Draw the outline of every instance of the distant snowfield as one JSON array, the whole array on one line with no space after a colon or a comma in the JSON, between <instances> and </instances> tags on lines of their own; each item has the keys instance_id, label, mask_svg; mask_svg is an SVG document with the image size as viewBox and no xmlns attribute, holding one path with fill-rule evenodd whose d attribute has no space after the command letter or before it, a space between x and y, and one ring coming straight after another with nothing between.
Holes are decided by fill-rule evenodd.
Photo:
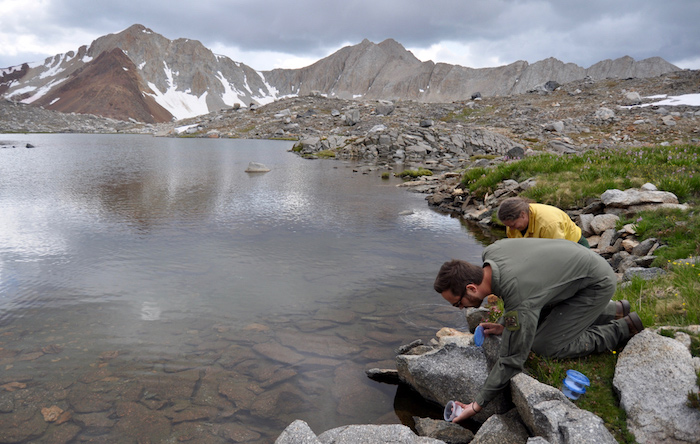
<instances>
[{"instance_id":1,"label":"distant snowfield","mask_svg":"<svg viewBox=\"0 0 700 444\"><path fill-rule=\"evenodd\" d=\"M696 94L688 94L676 96L660 95L644 97L650 99L664 99L657 102L650 103L646 104L638 105L635 107L658 106L700 106L700 93Z\"/></svg>"}]
</instances>

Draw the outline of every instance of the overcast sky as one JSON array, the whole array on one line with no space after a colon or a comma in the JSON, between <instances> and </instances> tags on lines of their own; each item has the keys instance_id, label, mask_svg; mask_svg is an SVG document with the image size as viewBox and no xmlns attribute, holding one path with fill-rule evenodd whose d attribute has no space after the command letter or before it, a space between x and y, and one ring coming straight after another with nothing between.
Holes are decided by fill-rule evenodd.
<instances>
[{"instance_id":1,"label":"overcast sky","mask_svg":"<svg viewBox=\"0 0 700 444\"><path fill-rule=\"evenodd\" d=\"M628 55L637 60L658 56L682 68L700 69L700 0L406 0L200 0L196 1L170 0L105 1L101 0L0 0L0 68L43 60L47 57L77 49L104 35L119 32L134 24L141 24L169 39L186 38L198 40L211 50L259 70L305 67L345 46L358 44L365 38L375 43L391 38L399 42L421 60L456 64L472 68L495 67L523 60L531 63L551 57L587 68L599 61Z\"/></svg>"}]
</instances>

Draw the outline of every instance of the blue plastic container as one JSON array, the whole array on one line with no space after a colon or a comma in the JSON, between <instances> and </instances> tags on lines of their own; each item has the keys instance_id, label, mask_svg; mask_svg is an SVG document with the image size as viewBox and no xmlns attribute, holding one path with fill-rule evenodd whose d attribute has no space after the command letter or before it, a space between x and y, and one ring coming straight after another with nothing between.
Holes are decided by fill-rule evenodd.
<instances>
[{"instance_id":1,"label":"blue plastic container","mask_svg":"<svg viewBox=\"0 0 700 444\"><path fill-rule=\"evenodd\" d=\"M566 377L563 381L562 392L570 399L576 400L583 394L585 394L587 387L590 386L590 380L586 376L579 372L574 370L567 370Z\"/></svg>"},{"instance_id":2,"label":"blue plastic container","mask_svg":"<svg viewBox=\"0 0 700 444\"><path fill-rule=\"evenodd\" d=\"M474 341L475 345L480 346L483 344L485 335L484 334L483 327L480 325L476 327L474 334Z\"/></svg>"}]
</instances>

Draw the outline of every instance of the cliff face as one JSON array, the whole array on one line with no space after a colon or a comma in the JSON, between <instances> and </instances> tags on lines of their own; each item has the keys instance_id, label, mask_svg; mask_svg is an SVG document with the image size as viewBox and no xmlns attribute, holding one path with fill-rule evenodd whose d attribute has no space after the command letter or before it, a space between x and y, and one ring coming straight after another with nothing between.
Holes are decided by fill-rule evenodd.
<instances>
[{"instance_id":1,"label":"cliff face","mask_svg":"<svg viewBox=\"0 0 700 444\"><path fill-rule=\"evenodd\" d=\"M499 67L475 69L442 63L422 62L392 38L376 44L366 40L357 45L345 47L307 67L299 69L280 69L260 72L226 57L215 55L198 41L187 39L170 40L141 25L134 25L121 32L104 36L77 50L47 58L43 63L27 64L0 70L0 95L8 99L67 112L92 113L124 120L133 119L144 122L159 122L196 116L231 107L268 103L283 97L308 95L313 92L344 99L412 100L425 103L436 103L469 100L475 92L485 96L501 96L524 93L550 81L561 84L585 78L643 78L656 76L680 69L658 57L637 61L629 57L602 61L587 69L551 58L531 64L521 61Z\"/></svg>"}]
</instances>

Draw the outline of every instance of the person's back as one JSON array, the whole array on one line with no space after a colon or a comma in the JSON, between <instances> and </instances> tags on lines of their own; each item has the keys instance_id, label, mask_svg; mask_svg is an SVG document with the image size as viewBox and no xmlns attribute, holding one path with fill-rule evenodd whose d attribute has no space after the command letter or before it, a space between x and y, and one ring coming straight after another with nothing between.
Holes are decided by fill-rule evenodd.
<instances>
[{"instance_id":1,"label":"person's back","mask_svg":"<svg viewBox=\"0 0 700 444\"><path fill-rule=\"evenodd\" d=\"M582 235L582 231L565 212L556 207L544 204L532 203L522 198L516 197L504 200L501 204L498 211L498 217L506 227L506 234L508 238L535 238L564 239L581 244L588 247L588 243Z\"/></svg>"},{"instance_id":2,"label":"person's back","mask_svg":"<svg viewBox=\"0 0 700 444\"><path fill-rule=\"evenodd\" d=\"M487 246L483 254L486 263L492 265L499 288L492 288L494 294L504 297L506 304L513 306L520 304L522 298L528 297L530 306L556 303L567 294L573 294L577 288L586 283L602 279L609 279L614 287L616 278L612 269L602 256L578 244L562 239L506 239ZM538 300L539 297L547 299L543 301Z\"/></svg>"}]
</instances>

